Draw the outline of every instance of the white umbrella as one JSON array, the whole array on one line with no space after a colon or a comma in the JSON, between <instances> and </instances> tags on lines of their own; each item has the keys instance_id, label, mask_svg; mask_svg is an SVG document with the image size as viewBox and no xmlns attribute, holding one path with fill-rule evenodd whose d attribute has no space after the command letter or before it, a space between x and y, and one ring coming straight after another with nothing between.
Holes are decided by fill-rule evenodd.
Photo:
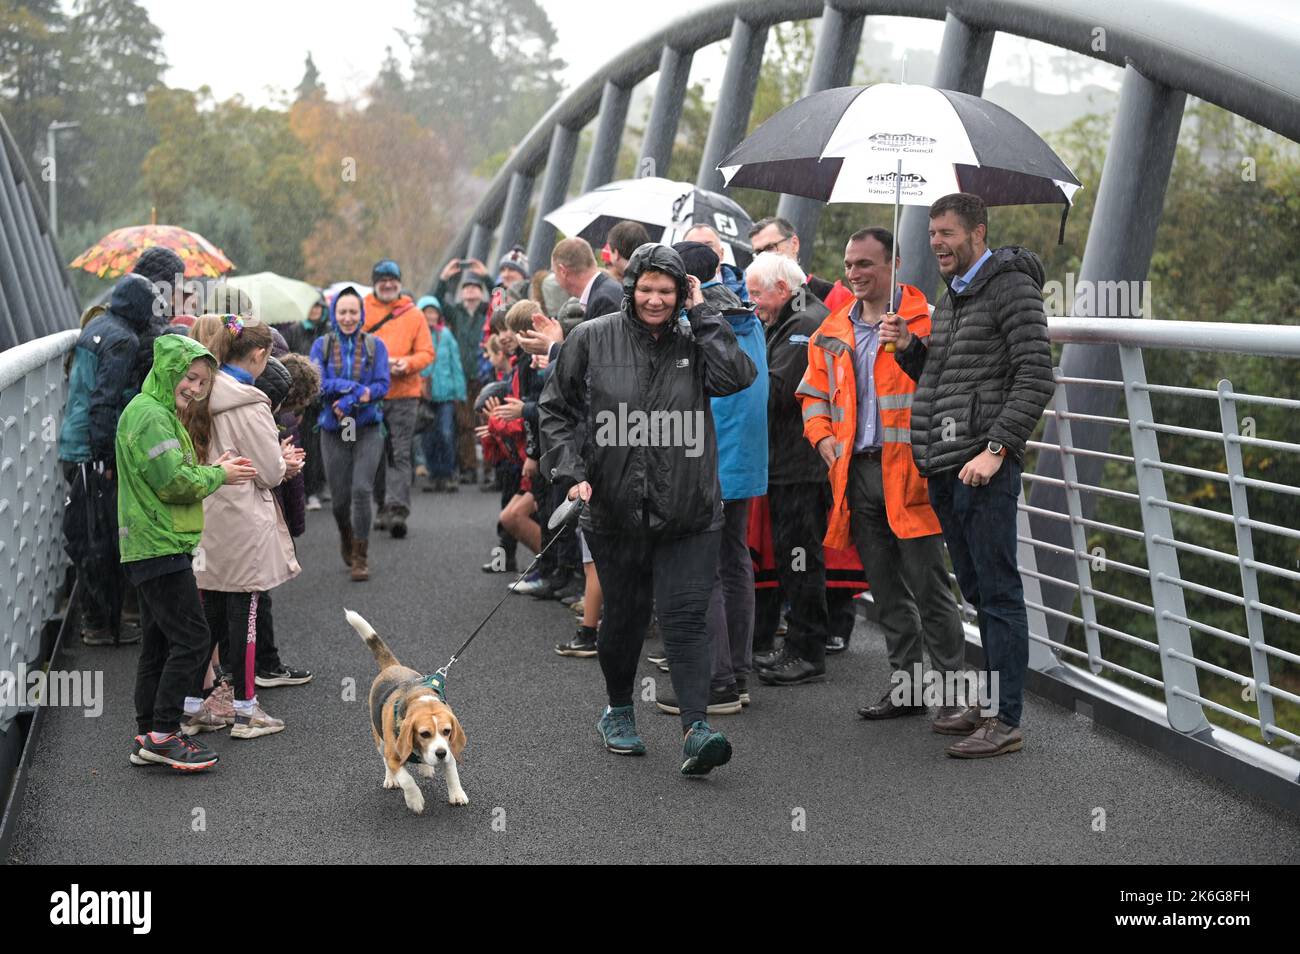
<instances>
[{"instance_id":1,"label":"white umbrella","mask_svg":"<svg viewBox=\"0 0 1300 954\"><path fill-rule=\"evenodd\" d=\"M545 220L567 235L585 238L595 246L602 245L610 228L624 220L636 221L645 226L652 239L670 244L680 241L694 225L707 225L715 230L723 244L725 262L745 266L753 255L748 236L752 221L747 212L734 200L715 192L699 189L689 183L657 177L642 177L608 183L566 203L546 216Z\"/></svg>"}]
</instances>

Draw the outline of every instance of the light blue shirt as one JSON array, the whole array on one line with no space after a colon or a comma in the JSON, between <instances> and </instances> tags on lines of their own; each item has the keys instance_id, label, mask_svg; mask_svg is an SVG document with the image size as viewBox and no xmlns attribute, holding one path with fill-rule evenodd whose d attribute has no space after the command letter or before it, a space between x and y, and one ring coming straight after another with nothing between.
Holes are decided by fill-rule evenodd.
<instances>
[{"instance_id":1,"label":"light blue shirt","mask_svg":"<svg viewBox=\"0 0 1300 954\"><path fill-rule=\"evenodd\" d=\"M992 256L992 251L987 249L983 254L972 266L965 274L953 280L951 284L953 294L960 294L969 286L984 263Z\"/></svg>"},{"instance_id":2,"label":"light blue shirt","mask_svg":"<svg viewBox=\"0 0 1300 954\"><path fill-rule=\"evenodd\" d=\"M880 436L883 429L881 423L874 379L874 365L880 344L879 337L880 323L868 324L862 318L862 304L859 300L854 305L849 315L854 331L854 354L853 358L857 391L857 422L853 453L877 449L881 446Z\"/></svg>"}]
</instances>

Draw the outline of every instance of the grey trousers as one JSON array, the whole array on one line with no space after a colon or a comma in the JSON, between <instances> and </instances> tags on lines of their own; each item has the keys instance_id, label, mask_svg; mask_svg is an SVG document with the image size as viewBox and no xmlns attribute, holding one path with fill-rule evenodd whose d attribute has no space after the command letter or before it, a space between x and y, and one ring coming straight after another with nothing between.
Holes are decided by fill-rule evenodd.
<instances>
[{"instance_id":1,"label":"grey trousers","mask_svg":"<svg viewBox=\"0 0 1300 954\"><path fill-rule=\"evenodd\" d=\"M913 665L922 662L922 644L929 655L932 667L941 671L961 671L964 667L964 634L958 608L947 573L943 535L939 534L903 539L894 535L887 518L880 457L855 455L851 462L848 491L852 533L885 633L891 669L911 675Z\"/></svg>"},{"instance_id":2,"label":"grey trousers","mask_svg":"<svg viewBox=\"0 0 1300 954\"><path fill-rule=\"evenodd\" d=\"M717 568L707 616L707 626L713 649L711 689L718 690L733 686L737 676L746 676L752 671L752 645L755 615L755 597L753 565L747 542L747 532L751 500L724 501L724 525L722 529Z\"/></svg>"},{"instance_id":3,"label":"grey trousers","mask_svg":"<svg viewBox=\"0 0 1300 954\"><path fill-rule=\"evenodd\" d=\"M352 441L344 440L342 432L321 431L321 448L326 477L331 493L331 505L337 523L341 528L350 525L357 540L368 540L372 517L371 504L375 475L384 447L384 440L378 423L356 428Z\"/></svg>"},{"instance_id":4,"label":"grey trousers","mask_svg":"<svg viewBox=\"0 0 1300 954\"><path fill-rule=\"evenodd\" d=\"M386 454L381 454L378 473L375 479L375 497L381 509L398 509L409 515L410 505L410 492L413 476L413 452L418 411L419 398L405 398L393 400L384 399L383 414L388 431L388 443L392 453L392 465L388 465Z\"/></svg>"}]
</instances>

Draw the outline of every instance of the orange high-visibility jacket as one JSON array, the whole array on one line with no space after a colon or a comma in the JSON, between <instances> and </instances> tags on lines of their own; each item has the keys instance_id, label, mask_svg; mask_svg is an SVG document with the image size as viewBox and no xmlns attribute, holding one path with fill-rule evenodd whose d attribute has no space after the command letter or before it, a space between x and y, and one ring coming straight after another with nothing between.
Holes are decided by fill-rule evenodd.
<instances>
[{"instance_id":1,"label":"orange high-visibility jacket","mask_svg":"<svg viewBox=\"0 0 1300 954\"><path fill-rule=\"evenodd\" d=\"M796 393L802 404L805 436L815 447L823 438L831 437L835 443L836 459L829 471L833 500L824 544L829 547L851 546L850 515L847 494L850 464L857 426L858 398L854 362L855 332L849 316L856 301L849 301L826 318L810 341L808 367ZM882 466L888 524L898 538L910 538L941 533L941 528L929 502L927 483L916 468L910 447L911 407L916 383L898 367L894 355L879 347L873 368L881 424ZM930 311L923 293L910 285L901 285L902 294L899 310L912 334L927 337L930 333Z\"/></svg>"}]
</instances>

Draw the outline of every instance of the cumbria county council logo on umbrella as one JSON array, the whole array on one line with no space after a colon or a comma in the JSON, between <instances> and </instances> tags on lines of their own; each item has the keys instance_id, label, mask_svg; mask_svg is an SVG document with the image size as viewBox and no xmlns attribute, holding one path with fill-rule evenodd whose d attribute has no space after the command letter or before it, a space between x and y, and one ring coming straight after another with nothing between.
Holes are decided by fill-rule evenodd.
<instances>
[{"instance_id":1,"label":"cumbria county council logo on umbrella","mask_svg":"<svg viewBox=\"0 0 1300 954\"><path fill-rule=\"evenodd\" d=\"M896 180L901 182L901 191L903 195L919 194L928 182L921 174L911 173L904 173L900 175L896 172L871 174L865 178L866 186L870 192L877 195L894 193Z\"/></svg>"},{"instance_id":2,"label":"cumbria county council logo on umbrella","mask_svg":"<svg viewBox=\"0 0 1300 954\"><path fill-rule=\"evenodd\" d=\"M872 150L883 151L902 151L924 153L933 152L937 139L908 133L882 133L872 134L867 140L872 144Z\"/></svg>"}]
</instances>

